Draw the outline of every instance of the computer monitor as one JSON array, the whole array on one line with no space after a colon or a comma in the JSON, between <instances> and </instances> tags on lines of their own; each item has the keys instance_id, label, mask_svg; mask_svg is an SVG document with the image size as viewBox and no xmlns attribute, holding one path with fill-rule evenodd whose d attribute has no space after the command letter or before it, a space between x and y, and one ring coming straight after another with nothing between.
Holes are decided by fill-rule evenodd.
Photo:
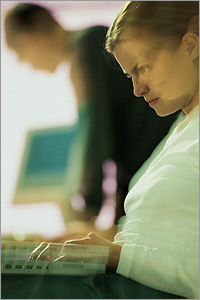
<instances>
[{"instance_id":1,"label":"computer monitor","mask_svg":"<svg viewBox=\"0 0 200 300\"><path fill-rule=\"evenodd\" d=\"M13 204L23 204L33 202L54 201L62 205L66 200L67 195L66 186L66 178L70 161L70 154L73 149L73 143L77 133L76 126L64 126L60 127L57 127L33 130L28 131L25 144L24 151L13 201Z\"/></svg>"}]
</instances>

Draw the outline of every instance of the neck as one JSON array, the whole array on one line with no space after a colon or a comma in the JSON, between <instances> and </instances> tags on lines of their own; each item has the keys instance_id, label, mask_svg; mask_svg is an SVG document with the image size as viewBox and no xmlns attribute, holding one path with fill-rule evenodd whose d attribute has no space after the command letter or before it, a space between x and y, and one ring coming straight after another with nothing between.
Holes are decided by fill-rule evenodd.
<instances>
[{"instance_id":1,"label":"neck","mask_svg":"<svg viewBox=\"0 0 200 300\"><path fill-rule=\"evenodd\" d=\"M68 62L72 59L71 58L72 52L71 47L73 40L74 35L79 31L75 31L63 30L61 40L61 52L64 60Z\"/></svg>"},{"instance_id":2,"label":"neck","mask_svg":"<svg viewBox=\"0 0 200 300\"><path fill-rule=\"evenodd\" d=\"M72 32L73 31L66 30L61 27L58 27L55 33L54 38L55 36L54 42L57 50L57 54L60 62L67 61L69 60L69 53L70 55L69 45Z\"/></svg>"},{"instance_id":3,"label":"neck","mask_svg":"<svg viewBox=\"0 0 200 300\"><path fill-rule=\"evenodd\" d=\"M193 109L194 108L199 105L199 88L198 88L192 100L192 102L191 100L188 106L187 104L187 106L183 108L183 110L186 115L190 113Z\"/></svg>"},{"instance_id":4,"label":"neck","mask_svg":"<svg viewBox=\"0 0 200 300\"><path fill-rule=\"evenodd\" d=\"M67 61L69 60L70 50L70 41L72 33L72 31L66 30L64 30L62 37L62 53L65 61L66 59Z\"/></svg>"}]
</instances>

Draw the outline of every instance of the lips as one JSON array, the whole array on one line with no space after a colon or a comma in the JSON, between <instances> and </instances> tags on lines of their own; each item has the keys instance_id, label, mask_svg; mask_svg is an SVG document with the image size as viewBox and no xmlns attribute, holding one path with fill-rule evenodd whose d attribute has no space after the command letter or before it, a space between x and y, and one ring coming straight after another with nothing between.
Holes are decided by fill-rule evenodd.
<instances>
[{"instance_id":1,"label":"lips","mask_svg":"<svg viewBox=\"0 0 200 300\"><path fill-rule=\"evenodd\" d=\"M157 98L150 100L146 100L151 108L152 107L157 103L157 102L159 98Z\"/></svg>"}]
</instances>

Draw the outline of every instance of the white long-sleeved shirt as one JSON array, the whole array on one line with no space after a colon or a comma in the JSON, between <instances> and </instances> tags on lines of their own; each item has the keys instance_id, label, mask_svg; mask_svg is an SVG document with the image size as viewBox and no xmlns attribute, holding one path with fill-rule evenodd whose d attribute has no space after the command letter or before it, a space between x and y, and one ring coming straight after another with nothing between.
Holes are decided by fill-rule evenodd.
<instances>
[{"instance_id":1,"label":"white long-sleeved shirt","mask_svg":"<svg viewBox=\"0 0 200 300\"><path fill-rule=\"evenodd\" d=\"M123 244L117 271L118 273L135 280L140 283L158 290L192 299L199 299L199 116L199 107L197 106L186 117L172 132L161 151L151 163L146 171L139 179L129 192L125 201L125 211L127 216L127 220L122 231L115 236L115 242Z\"/></svg>"}]
</instances>

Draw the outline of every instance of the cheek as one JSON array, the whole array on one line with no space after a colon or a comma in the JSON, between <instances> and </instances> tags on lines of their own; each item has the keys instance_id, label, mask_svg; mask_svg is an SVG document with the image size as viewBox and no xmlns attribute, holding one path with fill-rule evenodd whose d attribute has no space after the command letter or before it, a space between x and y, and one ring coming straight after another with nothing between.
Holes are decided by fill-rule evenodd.
<instances>
[{"instance_id":1,"label":"cheek","mask_svg":"<svg viewBox=\"0 0 200 300\"><path fill-rule=\"evenodd\" d=\"M180 93L178 92L182 90L184 84L186 84L186 79L181 75L180 77L180 70L172 66L166 65L162 68L163 69L159 68L153 72L152 71L151 78L149 78L149 83L155 92L158 92L160 96L162 95L169 96L173 96L174 93Z\"/></svg>"}]
</instances>

